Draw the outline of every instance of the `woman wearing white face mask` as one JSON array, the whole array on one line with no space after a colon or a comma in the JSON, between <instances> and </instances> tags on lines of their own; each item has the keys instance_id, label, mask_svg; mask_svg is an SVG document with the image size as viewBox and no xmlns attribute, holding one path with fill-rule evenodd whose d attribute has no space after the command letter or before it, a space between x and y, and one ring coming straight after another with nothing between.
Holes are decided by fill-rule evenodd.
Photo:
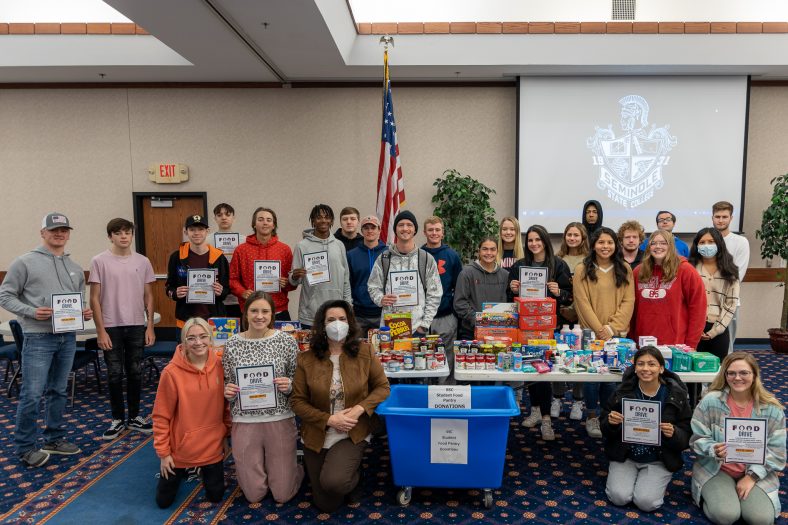
<instances>
[{"instance_id":1,"label":"woman wearing white face mask","mask_svg":"<svg viewBox=\"0 0 788 525\"><path fill-rule=\"evenodd\" d=\"M739 297L740 284L738 277L738 269L733 260L720 233L714 228L703 228L696 234L691 250L689 261L696 269L702 278L707 294L707 306L706 323L697 350L713 353L722 361L728 353L730 338L728 327L736 311Z\"/></svg>"},{"instance_id":2,"label":"woman wearing white face mask","mask_svg":"<svg viewBox=\"0 0 788 525\"><path fill-rule=\"evenodd\" d=\"M302 420L301 433L304 446L304 462L312 487L314 503L322 512L333 512L347 500L353 501L361 495L360 468L364 450L370 439L370 418L378 404L387 399L390 389L389 384L381 365L369 344L359 341L360 331L350 306L345 300L332 300L321 305L315 315L309 351L301 353L298 357L291 401L292 409Z\"/></svg>"}]
</instances>

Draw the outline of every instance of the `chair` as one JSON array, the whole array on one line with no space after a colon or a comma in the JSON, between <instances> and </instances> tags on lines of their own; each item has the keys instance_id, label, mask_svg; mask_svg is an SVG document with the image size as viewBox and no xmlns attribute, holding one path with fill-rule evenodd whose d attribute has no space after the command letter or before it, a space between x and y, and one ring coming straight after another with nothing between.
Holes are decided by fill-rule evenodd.
<instances>
[{"instance_id":1,"label":"chair","mask_svg":"<svg viewBox=\"0 0 788 525\"><path fill-rule=\"evenodd\" d=\"M84 341L84 345L78 344L71 369L72 375L72 379L75 379L75 372L92 364L94 370L98 392L101 393L100 363L99 360L97 338L91 338ZM71 399L72 406L75 392L75 381L72 380Z\"/></svg>"},{"instance_id":2,"label":"chair","mask_svg":"<svg viewBox=\"0 0 788 525\"><path fill-rule=\"evenodd\" d=\"M24 335L21 326L17 320L10 320L9 323L16 348L18 361L18 367L13 373L7 389L7 396L10 398L15 387L18 393L20 389L19 384L19 378L22 368L22 352L24 341Z\"/></svg>"},{"instance_id":3,"label":"chair","mask_svg":"<svg viewBox=\"0 0 788 525\"><path fill-rule=\"evenodd\" d=\"M145 348L143 354L142 373L148 384L154 373L157 382L160 375L160 370L155 360L157 358L166 358L171 359L175 352L178 344L174 341L159 341L157 340L154 345Z\"/></svg>"},{"instance_id":4,"label":"chair","mask_svg":"<svg viewBox=\"0 0 788 525\"><path fill-rule=\"evenodd\" d=\"M14 365L14 361L18 361L19 357L19 353L15 343L6 344L3 338L0 336L0 360L6 360L6 367L4 381L8 381L9 377L9 372L11 373L12 377L16 370ZM9 384L9 398L10 396L10 382Z\"/></svg>"}]
</instances>

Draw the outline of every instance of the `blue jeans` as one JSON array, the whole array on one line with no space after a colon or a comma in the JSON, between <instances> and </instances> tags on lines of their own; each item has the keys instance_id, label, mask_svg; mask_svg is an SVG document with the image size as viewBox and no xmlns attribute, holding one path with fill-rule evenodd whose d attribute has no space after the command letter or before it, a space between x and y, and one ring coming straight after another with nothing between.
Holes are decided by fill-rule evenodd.
<instances>
[{"instance_id":1,"label":"blue jeans","mask_svg":"<svg viewBox=\"0 0 788 525\"><path fill-rule=\"evenodd\" d=\"M584 383L584 395L587 412L591 418L590 412L598 410L600 403L603 404L607 402L611 395L615 392L618 383L607 382L603 383Z\"/></svg>"},{"instance_id":2,"label":"blue jeans","mask_svg":"<svg viewBox=\"0 0 788 525\"><path fill-rule=\"evenodd\" d=\"M67 384L76 349L76 338L74 333L59 334L43 333L25 333L22 355L22 374L23 378L17 412L14 440L16 455L22 455L30 450L36 449L36 439L40 400L44 395L46 403L45 429L43 436L46 443L54 441L65 435L63 415L67 399Z\"/></svg>"}]
</instances>

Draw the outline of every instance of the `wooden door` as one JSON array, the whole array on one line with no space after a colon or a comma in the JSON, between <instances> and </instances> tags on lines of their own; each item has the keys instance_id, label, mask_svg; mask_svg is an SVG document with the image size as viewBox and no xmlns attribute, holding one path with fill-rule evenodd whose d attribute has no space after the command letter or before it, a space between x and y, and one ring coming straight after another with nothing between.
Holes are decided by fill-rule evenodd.
<instances>
[{"instance_id":1,"label":"wooden door","mask_svg":"<svg viewBox=\"0 0 788 525\"><path fill-rule=\"evenodd\" d=\"M152 264L156 278L154 285L155 309L162 316L157 328L172 328L176 327L175 302L166 296L165 285L169 257L185 239L184 232L184 222L189 215L206 215L206 194L181 194L175 193L163 194L147 194L135 195L135 218L138 226L137 237L137 250L148 257Z\"/></svg>"}]
</instances>

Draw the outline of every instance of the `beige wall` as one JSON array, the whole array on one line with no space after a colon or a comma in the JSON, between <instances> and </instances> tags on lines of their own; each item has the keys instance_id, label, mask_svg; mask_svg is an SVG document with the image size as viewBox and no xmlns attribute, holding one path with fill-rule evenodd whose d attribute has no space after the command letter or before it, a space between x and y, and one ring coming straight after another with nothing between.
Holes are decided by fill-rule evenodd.
<instances>
[{"instance_id":1,"label":"beige wall","mask_svg":"<svg viewBox=\"0 0 788 525\"><path fill-rule=\"evenodd\" d=\"M336 210L352 204L365 213L374 212L380 133L380 90L371 88L320 89L210 89L0 90L0 168L3 182L0 203L5 219L0 235L0 269L6 269L15 256L36 245L41 217L51 209L68 213L75 227L70 246L73 258L84 266L107 245L103 226L114 216L132 217L132 191L207 191L209 209L222 200L235 205L241 232L246 232L251 210L260 205L272 206L279 214L280 238L291 245L298 241L312 205L324 201ZM493 204L500 216L514 213L516 100L515 87L395 88L394 98L408 205L420 218L430 214L434 180L447 168L455 168L496 189ZM745 230L751 242L769 195L768 179L786 170L781 144L788 135L788 88L757 88L752 89L745 220ZM770 284L745 284L741 337L763 337L765 328L777 324L780 292ZM174 188L157 186L147 180L146 167L159 162L179 162L189 165L191 180ZM764 266L754 253L752 266Z\"/></svg>"}]
</instances>

